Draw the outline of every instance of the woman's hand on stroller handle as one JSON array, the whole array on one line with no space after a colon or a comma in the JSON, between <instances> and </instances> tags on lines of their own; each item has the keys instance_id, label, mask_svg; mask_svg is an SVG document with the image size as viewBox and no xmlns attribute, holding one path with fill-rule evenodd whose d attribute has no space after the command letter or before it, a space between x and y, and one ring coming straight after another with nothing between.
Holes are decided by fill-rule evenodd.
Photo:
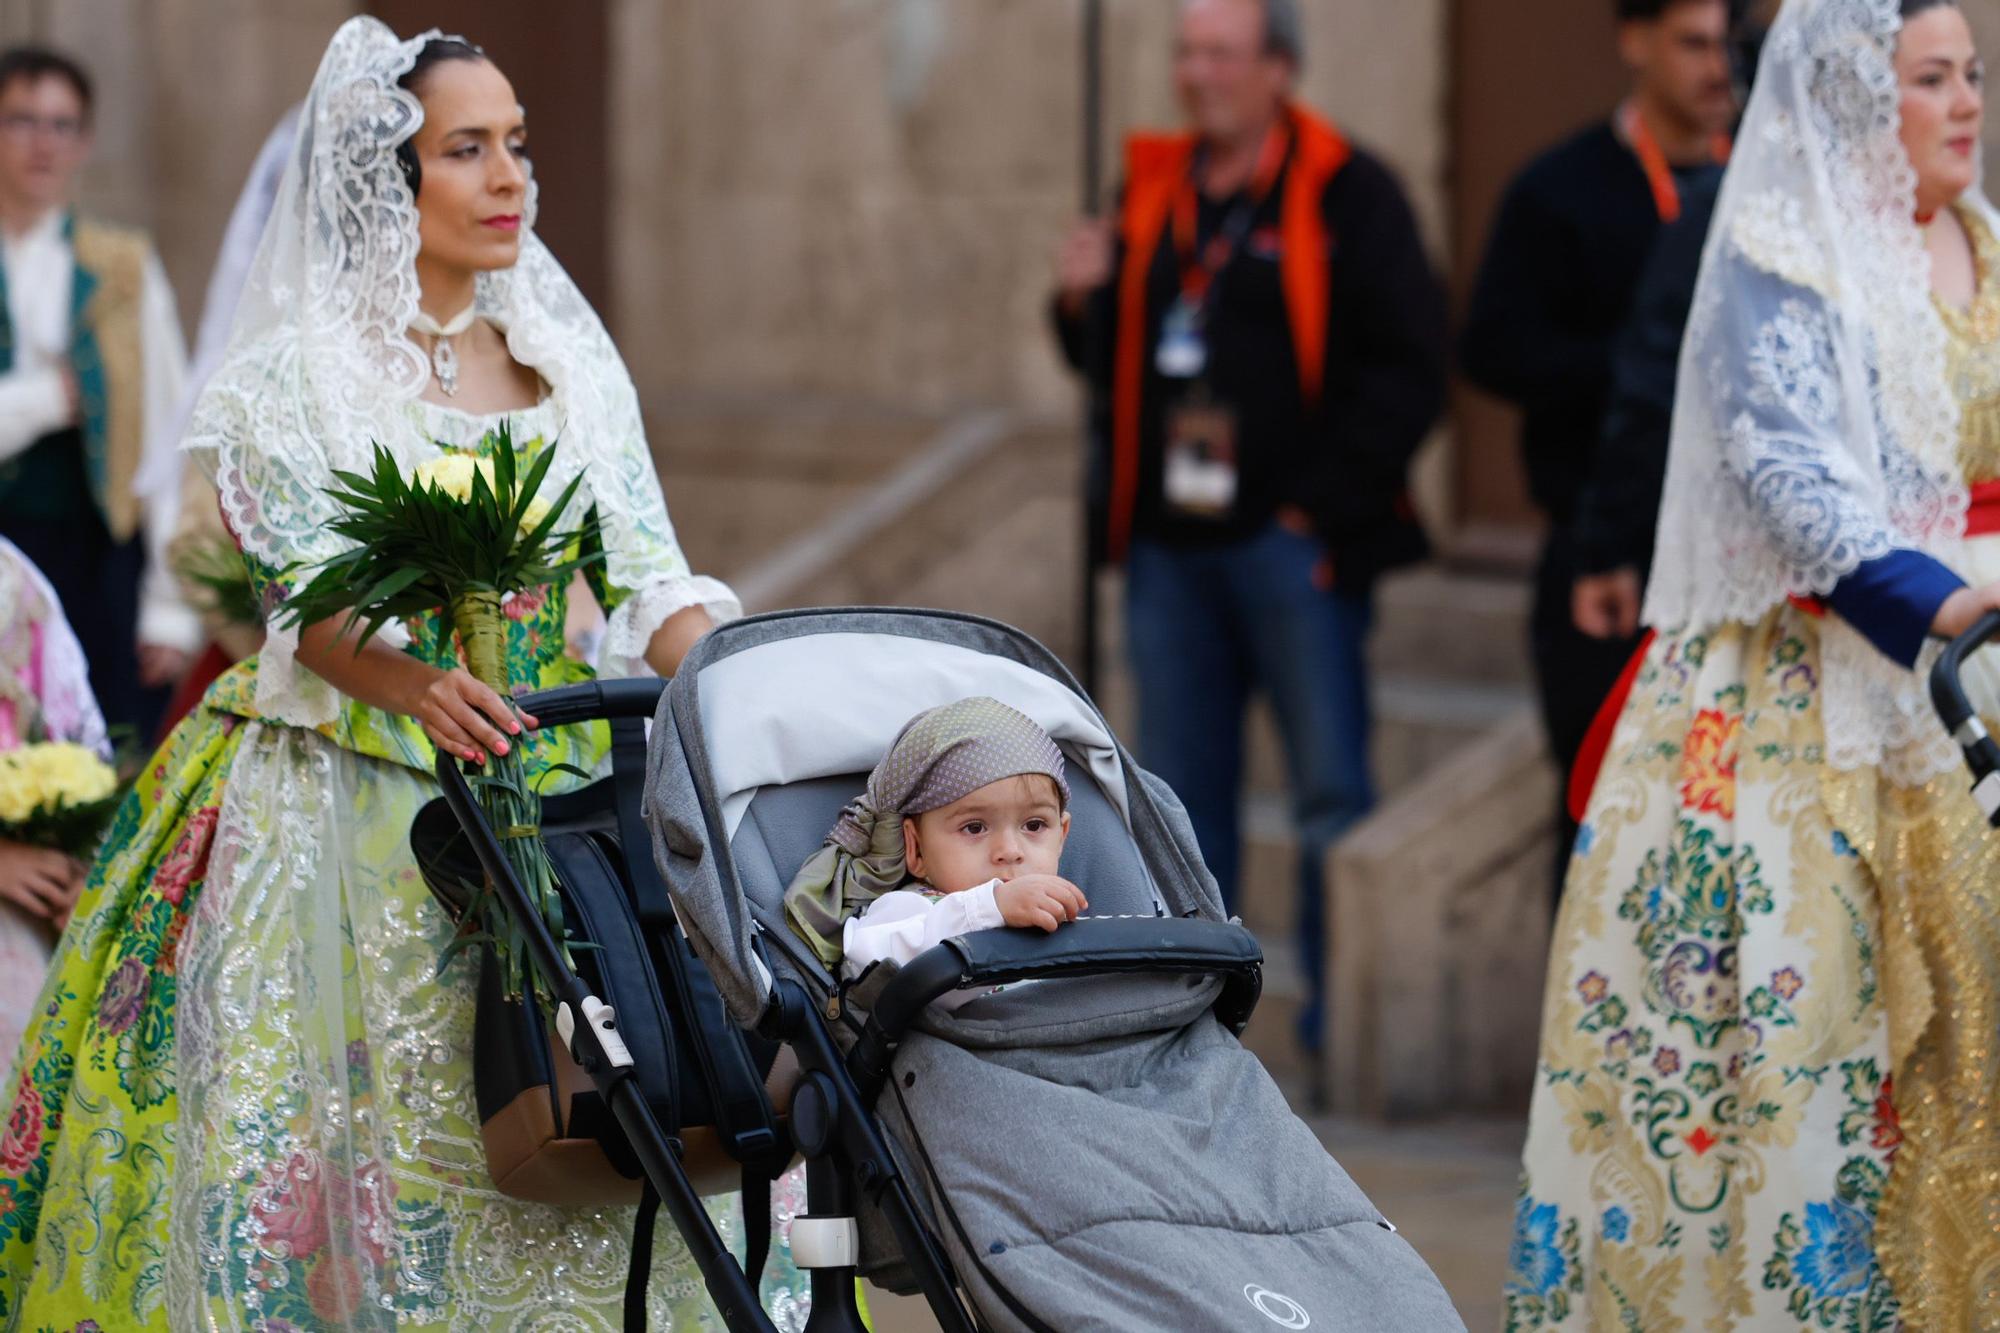
<instances>
[{"instance_id":1,"label":"woman's hand on stroller handle","mask_svg":"<svg viewBox=\"0 0 2000 1333\"><path fill-rule=\"evenodd\" d=\"M1958 639L1975 629L1982 618L2000 611L2000 581L1976 587L1962 587L1950 594L1940 606L1932 623L1932 635L1948 639Z\"/></svg>"},{"instance_id":2,"label":"woman's hand on stroller handle","mask_svg":"<svg viewBox=\"0 0 2000 1333\"><path fill-rule=\"evenodd\" d=\"M1032 874L999 884L994 890L994 900L1007 926L1021 928L1033 928L1053 933L1060 925L1076 920L1088 907L1087 899L1076 885L1056 875Z\"/></svg>"},{"instance_id":3,"label":"woman's hand on stroller handle","mask_svg":"<svg viewBox=\"0 0 2000 1333\"><path fill-rule=\"evenodd\" d=\"M407 713L418 721L434 744L470 762L483 763L488 753L505 755L510 747L508 738L539 725L533 716L518 712L495 690L479 681L468 671L461 667L437 671L412 701Z\"/></svg>"}]
</instances>

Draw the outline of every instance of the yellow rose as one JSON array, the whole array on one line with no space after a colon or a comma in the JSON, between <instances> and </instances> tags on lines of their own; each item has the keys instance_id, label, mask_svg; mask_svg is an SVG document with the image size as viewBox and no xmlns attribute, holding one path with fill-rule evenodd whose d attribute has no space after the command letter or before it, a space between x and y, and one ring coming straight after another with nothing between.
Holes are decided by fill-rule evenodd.
<instances>
[{"instance_id":1,"label":"yellow rose","mask_svg":"<svg viewBox=\"0 0 2000 1333\"><path fill-rule=\"evenodd\" d=\"M73 805L88 804L102 801L113 794L117 785L115 771L94 752L84 746L68 743L57 743L37 747L42 768L44 801L49 804L56 800Z\"/></svg>"},{"instance_id":2,"label":"yellow rose","mask_svg":"<svg viewBox=\"0 0 2000 1333\"><path fill-rule=\"evenodd\" d=\"M32 776L20 765L8 762L9 756L0 756L0 823L19 824L30 818L38 807L37 791Z\"/></svg>"},{"instance_id":3,"label":"yellow rose","mask_svg":"<svg viewBox=\"0 0 2000 1333\"><path fill-rule=\"evenodd\" d=\"M489 491L497 493L493 460L486 457L476 458L466 453L450 453L424 463L417 468L413 478L415 488L433 488L463 503L469 503L473 494L475 473L483 477ZM549 515L550 505L538 498L531 501L520 526L522 533L532 531Z\"/></svg>"},{"instance_id":4,"label":"yellow rose","mask_svg":"<svg viewBox=\"0 0 2000 1333\"><path fill-rule=\"evenodd\" d=\"M27 746L0 756L0 821L23 822L39 810L52 810L64 805L85 805L111 797L116 788L116 772L91 749L71 743L45 743Z\"/></svg>"},{"instance_id":5,"label":"yellow rose","mask_svg":"<svg viewBox=\"0 0 2000 1333\"><path fill-rule=\"evenodd\" d=\"M450 453L424 463L415 471L414 482L417 487L436 489L461 502L469 502L473 492L473 478L475 471L483 472L490 488L493 476L491 460L477 459L463 453Z\"/></svg>"}]
</instances>

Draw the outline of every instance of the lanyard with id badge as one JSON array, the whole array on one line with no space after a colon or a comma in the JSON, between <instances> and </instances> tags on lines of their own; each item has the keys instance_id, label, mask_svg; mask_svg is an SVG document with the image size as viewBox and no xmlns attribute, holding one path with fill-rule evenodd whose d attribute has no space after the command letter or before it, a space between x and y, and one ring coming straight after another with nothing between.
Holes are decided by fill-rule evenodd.
<instances>
[{"instance_id":1,"label":"lanyard with id badge","mask_svg":"<svg viewBox=\"0 0 2000 1333\"><path fill-rule=\"evenodd\" d=\"M1163 491L1168 507L1181 515L1213 520L1227 517L1235 505L1239 485L1238 420L1234 409L1215 395L1207 379L1209 360L1207 320L1219 276L1243 242L1282 169L1290 142L1282 125L1268 135L1251 188L1238 199L1206 246L1196 249L1198 205L1194 180L1201 166L1198 160L1176 203L1171 225L1181 276L1179 292L1163 318L1155 362L1158 373L1178 387L1165 415Z\"/></svg>"}]
</instances>

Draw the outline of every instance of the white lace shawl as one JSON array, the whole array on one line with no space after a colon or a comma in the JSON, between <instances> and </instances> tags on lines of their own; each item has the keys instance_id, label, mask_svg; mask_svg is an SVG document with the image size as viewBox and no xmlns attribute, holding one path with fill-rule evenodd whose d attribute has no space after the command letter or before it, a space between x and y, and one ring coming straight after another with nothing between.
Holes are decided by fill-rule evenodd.
<instances>
[{"instance_id":1,"label":"white lace shawl","mask_svg":"<svg viewBox=\"0 0 2000 1333\"><path fill-rule=\"evenodd\" d=\"M246 553L276 568L325 560L340 548L328 531L334 470L364 470L378 442L411 467L432 451L404 411L428 383L429 363L407 332L419 308L417 207L394 152L423 122L420 101L396 85L435 31L404 42L373 18L344 23L331 43L300 114L298 138L242 297L225 359L195 405L184 444L215 477L225 518ZM578 504L594 506L603 526L607 581L624 595L608 627L604 661L615 675L644 671L643 653L655 629L675 611L701 603L719 620L741 612L724 585L692 576L676 541L641 425L636 390L602 324L568 276L531 230L535 199L531 185L520 260L513 269L481 275L476 296L480 314L505 332L513 357L546 380L567 424L547 485L558 489L582 472ZM307 727L332 720L338 700L332 688L296 665L297 629L272 628L260 660L257 701L263 715Z\"/></svg>"},{"instance_id":2,"label":"white lace shawl","mask_svg":"<svg viewBox=\"0 0 2000 1333\"><path fill-rule=\"evenodd\" d=\"M1957 459L1960 412L1945 374L1946 335L1931 295L1931 267L1915 214L1915 175L1900 141L1900 94L1893 62L1901 22L1898 0L1790 0L1772 31L1718 205L1684 344L1656 561L1644 611L1647 624L1666 632L1697 633L1730 622L1753 623L1790 596L1826 595L1861 563L1900 548L1927 552L1955 566L1968 498ZM1922 677L1889 660L1836 617L1827 617L1823 637L1823 698L1829 762L1843 768L1882 765L1900 780L1921 781L1952 766L1957 756L1927 704Z\"/></svg>"},{"instance_id":3,"label":"white lace shawl","mask_svg":"<svg viewBox=\"0 0 2000 1333\"><path fill-rule=\"evenodd\" d=\"M56 592L32 561L11 542L0 536L0 667L17 666L26 676L15 684L32 692L43 730L49 739L86 745L109 757L110 749L106 724L90 686L88 664L80 644L65 617Z\"/></svg>"}]
</instances>

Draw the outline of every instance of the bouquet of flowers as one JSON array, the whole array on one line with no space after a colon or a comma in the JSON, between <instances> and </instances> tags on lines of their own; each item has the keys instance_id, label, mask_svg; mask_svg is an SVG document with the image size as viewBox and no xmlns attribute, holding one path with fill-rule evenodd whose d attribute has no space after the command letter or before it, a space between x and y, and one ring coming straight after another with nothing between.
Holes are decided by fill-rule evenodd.
<instances>
[{"instance_id":1,"label":"bouquet of flowers","mask_svg":"<svg viewBox=\"0 0 2000 1333\"><path fill-rule=\"evenodd\" d=\"M339 472L333 497L344 511L330 528L352 546L318 566L316 576L289 597L280 615L282 624L312 624L345 614L344 633L360 626L363 645L389 622L443 610L453 628L463 663L474 677L511 701L503 601L508 595L559 583L602 557L598 543L585 532L556 530L581 482L580 474L552 503L537 496L556 453L553 444L521 471L508 426L489 437L490 457L450 452L423 464L407 479L392 456L377 444L371 474ZM528 779L520 746L496 755L471 783L518 876L558 942L566 938L552 867L539 840L540 797ZM469 885L461 929L439 962L441 967L466 946L481 942L495 949L513 992L532 991L532 976L521 933L487 884Z\"/></svg>"},{"instance_id":2,"label":"bouquet of flowers","mask_svg":"<svg viewBox=\"0 0 2000 1333\"><path fill-rule=\"evenodd\" d=\"M42 741L0 753L0 839L57 850L84 861L94 859L99 841L121 797L116 769L91 748L75 743Z\"/></svg>"}]
</instances>

